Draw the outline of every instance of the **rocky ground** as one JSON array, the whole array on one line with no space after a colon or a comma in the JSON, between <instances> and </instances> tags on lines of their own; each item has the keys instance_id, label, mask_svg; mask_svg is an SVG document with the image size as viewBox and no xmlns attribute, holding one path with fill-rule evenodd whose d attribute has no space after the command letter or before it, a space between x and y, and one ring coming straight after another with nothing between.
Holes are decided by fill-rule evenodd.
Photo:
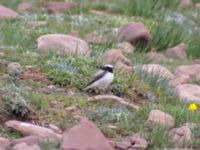
<instances>
[{"instance_id":1,"label":"rocky ground","mask_svg":"<svg viewBox=\"0 0 200 150\"><path fill-rule=\"evenodd\" d=\"M200 20L200 0L176 0L172 1L164 0L67 0L18 0L14 1L0 0L0 136L0 150L54 150L58 149L65 150L151 150L159 149L166 150L185 150L200 149L200 112L199 108L200 102ZM91 79L100 66L107 63L113 64L115 77L111 86L104 93L92 92L85 92L81 90Z\"/></svg>"}]
</instances>

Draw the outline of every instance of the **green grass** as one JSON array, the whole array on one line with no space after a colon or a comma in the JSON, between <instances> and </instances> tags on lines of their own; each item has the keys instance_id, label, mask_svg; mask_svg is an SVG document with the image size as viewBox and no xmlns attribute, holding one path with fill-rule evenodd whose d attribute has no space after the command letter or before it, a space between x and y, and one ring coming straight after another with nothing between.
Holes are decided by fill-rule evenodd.
<instances>
[{"instance_id":1,"label":"green grass","mask_svg":"<svg viewBox=\"0 0 200 150\"><path fill-rule=\"evenodd\" d=\"M105 51L112 48L116 48L117 43L113 42L110 37L105 44L98 45L94 44L90 44L91 51L91 57L87 58L73 55L57 55L51 52L43 53L37 50L37 38L43 35L57 33L66 34L74 30L79 32L80 37L84 38L88 33L95 32L100 35L105 36L110 34L114 35L116 29L129 22L140 22L144 23L152 34L152 46L158 51L164 53L166 49L173 47L183 42L188 45L187 52L190 57L182 61L176 60L163 62L160 64L173 71L180 65L185 64L191 64L195 58L199 58L200 54L199 50L200 46L198 29L200 24L199 17L199 11L190 8L182 10L177 8L177 0L173 1L165 0L129 0L125 1L117 0L109 0L102 4L97 4L88 0L76 0L78 7L70 12L65 12L60 16L54 16L42 11L38 6L42 6L45 0L18 0L14 1L0 0L1 3L17 11L17 5L22 2L33 2L34 8L32 12L22 14L17 20L1 20L0 25L0 50L6 54L0 61L8 63L13 62L19 62L25 72L27 64L34 66L38 69L57 87L52 90L47 89L48 83L30 81L14 79L8 81L0 77L0 85L5 87L13 83L22 88L19 93L23 93L27 89L31 89L26 96L30 106L31 110L35 112L39 120L48 123L55 124L63 130L73 127L79 121L71 113L64 111L68 107L74 106L81 110L81 115L87 117L95 122L107 137L110 137L118 141L124 140L133 133L140 133L149 143L148 149L153 150L159 148L174 147L168 136L168 130L158 127L150 125L146 122L149 112L153 109L158 109L170 114L175 117L175 127L178 127L187 122L194 122L199 126L192 130L194 138L192 148L200 148L199 136L200 124L199 118L200 114L200 110L193 112L188 111L186 104L180 102L173 88L169 86L166 80L156 75L148 75L143 72L135 72L131 74L124 73L115 68L115 79L112 85L107 92L124 98L131 103L137 103L143 100L146 104L141 105L141 109L136 112L124 107L108 105L89 101L90 97L95 95L84 93L80 90L91 80L94 74L102 63L101 58ZM132 65L139 65L152 63L144 57L144 51L124 55L131 60ZM13 139L21 137L19 133L3 128L0 131L1 136ZM41 27L27 27L27 21L47 21L48 25ZM45 143L40 146L45 150L54 147L59 149L59 145L52 145ZM109 14L108 16L93 14L89 12L92 10L102 11ZM7 71L6 66L0 68L0 76L2 77ZM118 128L112 129L107 126L112 124ZM1 115L3 122L8 119ZM0 99L1 106L6 103ZM199 85L199 81L192 81L194 83ZM9 93L13 93L15 90L10 89ZM197 12L197 16L190 15ZM178 22L181 17L183 22ZM167 20L170 16L173 20Z\"/></svg>"}]
</instances>

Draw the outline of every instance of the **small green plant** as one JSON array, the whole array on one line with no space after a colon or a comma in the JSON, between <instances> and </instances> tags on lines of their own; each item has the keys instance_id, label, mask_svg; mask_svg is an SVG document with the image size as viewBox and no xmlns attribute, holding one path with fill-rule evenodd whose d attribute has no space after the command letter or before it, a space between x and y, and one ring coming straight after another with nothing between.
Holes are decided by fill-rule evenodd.
<instances>
[{"instance_id":1,"label":"small green plant","mask_svg":"<svg viewBox=\"0 0 200 150\"><path fill-rule=\"evenodd\" d=\"M2 94L1 96L2 100L5 105L5 108L4 108L9 114L13 114L19 117L24 117L29 111L28 94L28 92L24 89L21 87L17 87L14 83L10 83L0 87L0 90Z\"/></svg>"}]
</instances>

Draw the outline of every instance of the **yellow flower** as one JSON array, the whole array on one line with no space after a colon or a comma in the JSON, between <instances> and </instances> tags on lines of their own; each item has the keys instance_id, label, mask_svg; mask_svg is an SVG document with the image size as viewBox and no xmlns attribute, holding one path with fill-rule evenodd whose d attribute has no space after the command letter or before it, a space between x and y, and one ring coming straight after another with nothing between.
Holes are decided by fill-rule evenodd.
<instances>
[{"instance_id":1,"label":"yellow flower","mask_svg":"<svg viewBox=\"0 0 200 150\"><path fill-rule=\"evenodd\" d=\"M192 112L196 111L199 107L198 104L194 103L192 103L188 106L188 110L192 111Z\"/></svg>"}]
</instances>

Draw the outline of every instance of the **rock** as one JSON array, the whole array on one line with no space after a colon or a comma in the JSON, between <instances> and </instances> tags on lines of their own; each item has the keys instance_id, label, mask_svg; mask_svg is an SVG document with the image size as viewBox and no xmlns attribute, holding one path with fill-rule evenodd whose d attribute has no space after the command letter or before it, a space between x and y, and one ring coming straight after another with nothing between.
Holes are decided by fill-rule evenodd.
<instances>
[{"instance_id":1,"label":"rock","mask_svg":"<svg viewBox=\"0 0 200 150\"><path fill-rule=\"evenodd\" d=\"M133 71L142 71L148 73L146 74L156 75L163 78L171 80L175 78L175 75L171 73L171 71L164 67L160 65L156 64L148 64L146 65L141 65L133 66Z\"/></svg>"},{"instance_id":2,"label":"rock","mask_svg":"<svg viewBox=\"0 0 200 150\"><path fill-rule=\"evenodd\" d=\"M1 52L0 53L0 58L4 57L5 55L5 53Z\"/></svg>"},{"instance_id":3,"label":"rock","mask_svg":"<svg viewBox=\"0 0 200 150\"><path fill-rule=\"evenodd\" d=\"M181 126L185 126L191 129L192 130L198 127L199 126L195 123L191 122L186 122L188 123L185 123Z\"/></svg>"},{"instance_id":4,"label":"rock","mask_svg":"<svg viewBox=\"0 0 200 150\"><path fill-rule=\"evenodd\" d=\"M34 145L35 143L37 146L40 142L39 138L36 136L33 135L25 137L18 139L14 139L11 143L12 146L14 146L18 144L23 143L30 145Z\"/></svg>"},{"instance_id":5,"label":"rock","mask_svg":"<svg viewBox=\"0 0 200 150\"><path fill-rule=\"evenodd\" d=\"M0 5L0 19L15 19L20 15L18 13L2 5Z\"/></svg>"},{"instance_id":6,"label":"rock","mask_svg":"<svg viewBox=\"0 0 200 150\"><path fill-rule=\"evenodd\" d=\"M50 123L49 128L56 133L61 134L63 133L61 129L56 126L52 124L51 125Z\"/></svg>"},{"instance_id":7,"label":"rock","mask_svg":"<svg viewBox=\"0 0 200 150\"><path fill-rule=\"evenodd\" d=\"M48 22L46 21L28 21L26 24L27 27L36 27L47 26L48 24Z\"/></svg>"},{"instance_id":8,"label":"rock","mask_svg":"<svg viewBox=\"0 0 200 150\"><path fill-rule=\"evenodd\" d=\"M135 46L140 47L148 47L148 49L151 45L151 35L149 31L145 26L143 23L137 23L133 22L126 24L124 26L123 25L119 31L117 36L118 42L128 42Z\"/></svg>"},{"instance_id":9,"label":"rock","mask_svg":"<svg viewBox=\"0 0 200 150\"><path fill-rule=\"evenodd\" d=\"M80 38L79 31L73 30L74 31L70 31L68 34L68 35L78 38Z\"/></svg>"},{"instance_id":10,"label":"rock","mask_svg":"<svg viewBox=\"0 0 200 150\"><path fill-rule=\"evenodd\" d=\"M47 34L42 36L37 39L38 47L38 49L42 51L46 51L53 50L59 54L73 54L81 56L89 56L90 54L90 50L88 44L84 41L80 39L69 35L57 34Z\"/></svg>"},{"instance_id":11,"label":"rock","mask_svg":"<svg viewBox=\"0 0 200 150\"><path fill-rule=\"evenodd\" d=\"M19 69L20 70L21 69L21 65L19 63L15 62L8 64L8 70L15 69Z\"/></svg>"},{"instance_id":12,"label":"rock","mask_svg":"<svg viewBox=\"0 0 200 150\"><path fill-rule=\"evenodd\" d=\"M196 8L200 9L200 3L196 3L195 5L195 9Z\"/></svg>"},{"instance_id":13,"label":"rock","mask_svg":"<svg viewBox=\"0 0 200 150\"><path fill-rule=\"evenodd\" d=\"M193 5L193 4L192 0L181 0L179 6L179 7L183 8L192 7Z\"/></svg>"},{"instance_id":14,"label":"rock","mask_svg":"<svg viewBox=\"0 0 200 150\"><path fill-rule=\"evenodd\" d=\"M121 51L116 49L113 49L106 51L102 57L102 60L103 64L111 64L115 65L117 62L121 62L127 65L130 65L131 63L131 61L123 55Z\"/></svg>"},{"instance_id":15,"label":"rock","mask_svg":"<svg viewBox=\"0 0 200 150\"><path fill-rule=\"evenodd\" d=\"M103 36L99 35L95 32L94 32L87 34L85 37L85 41L86 41L91 44L102 44L107 42L105 40L104 42Z\"/></svg>"},{"instance_id":16,"label":"rock","mask_svg":"<svg viewBox=\"0 0 200 150\"><path fill-rule=\"evenodd\" d=\"M62 140L61 146L61 150L83 149L84 150L88 149L103 150L113 150L108 141L101 132L98 128L93 122L89 121L86 119L82 119L79 124L70 129L64 133Z\"/></svg>"},{"instance_id":17,"label":"rock","mask_svg":"<svg viewBox=\"0 0 200 150\"><path fill-rule=\"evenodd\" d=\"M193 64L199 64L200 66L200 59L197 59L193 61Z\"/></svg>"},{"instance_id":18,"label":"rock","mask_svg":"<svg viewBox=\"0 0 200 150\"><path fill-rule=\"evenodd\" d=\"M32 8L32 4L31 3L23 2L24 3L20 3L18 6L18 11L30 11Z\"/></svg>"},{"instance_id":19,"label":"rock","mask_svg":"<svg viewBox=\"0 0 200 150\"><path fill-rule=\"evenodd\" d=\"M133 145L129 142L116 142L115 147L116 149L125 150L126 150L132 146Z\"/></svg>"},{"instance_id":20,"label":"rock","mask_svg":"<svg viewBox=\"0 0 200 150\"><path fill-rule=\"evenodd\" d=\"M58 14L62 12L71 10L75 8L76 7L76 3L75 3L71 1L69 2L47 2L44 7L45 7L45 9L51 13L56 14Z\"/></svg>"},{"instance_id":21,"label":"rock","mask_svg":"<svg viewBox=\"0 0 200 150\"><path fill-rule=\"evenodd\" d=\"M70 113L74 116L79 115L81 115L81 111L78 107L74 106L69 106L71 107L68 107L64 110Z\"/></svg>"},{"instance_id":22,"label":"rock","mask_svg":"<svg viewBox=\"0 0 200 150\"><path fill-rule=\"evenodd\" d=\"M123 72L126 73L133 73L133 68L127 65L122 62L118 62L115 64L115 68L117 68Z\"/></svg>"},{"instance_id":23,"label":"rock","mask_svg":"<svg viewBox=\"0 0 200 150\"><path fill-rule=\"evenodd\" d=\"M10 120L12 121L8 121L5 123L6 127L14 129L18 131L25 136L35 135L35 136L39 137L41 141L53 142L54 143L59 143L61 139L61 135L56 133L50 129L43 127L35 125L29 123L19 122L21 121Z\"/></svg>"},{"instance_id":24,"label":"rock","mask_svg":"<svg viewBox=\"0 0 200 150\"><path fill-rule=\"evenodd\" d=\"M148 143L145 139L141 138L139 134L133 134L129 139L130 143L131 141L132 147L130 148L137 150L146 150L148 146Z\"/></svg>"},{"instance_id":25,"label":"rock","mask_svg":"<svg viewBox=\"0 0 200 150\"><path fill-rule=\"evenodd\" d=\"M8 69L8 74L13 77L20 77L22 74L22 68L20 64L15 62L8 64L7 71Z\"/></svg>"},{"instance_id":26,"label":"rock","mask_svg":"<svg viewBox=\"0 0 200 150\"><path fill-rule=\"evenodd\" d=\"M2 137L0 137L0 150L6 150L10 145L10 141L9 140Z\"/></svg>"},{"instance_id":27,"label":"rock","mask_svg":"<svg viewBox=\"0 0 200 150\"><path fill-rule=\"evenodd\" d=\"M181 75L183 76L179 76L169 81L169 84L174 87L178 86L179 85L187 83L191 80L190 76L186 75Z\"/></svg>"},{"instance_id":28,"label":"rock","mask_svg":"<svg viewBox=\"0 0 200 150\"><path fill-rule=\"evenodd\" d=\"M192 141L192 133L189 127L185 126L183 126L178 128L172 129L170 130L169 134L172 139L172 141L175 145L183 147L187 147L191 145Z\"/></svg>"},{"instance_id":29,"label":"rock","mask_svg":"<svg viewBox=\"0 0 200 150\"><path fill-rule=\"evenodd\" d=\"M15 145L12 150L41 150L39 146L37 145L28 145L25 143L20 143L16 145Z\"/></svg>"},{"instance_id":30,"label":"rock","mask_svg":"<svg viewBox=\"0 0 200 150\"><path fill-rule=\"evenodd\" d=\"M168 129L174 127L175 121L174 117L169 114L163 112L159 110L152 110L149 114L149 116L147 122L152 123L161 127L167 128Z\"/></svg>"},{"instance_id":31,"label":"rock","mask_svg":"<svg viewBox=\"0 0 200 150\"><path fill-rule=\"evenodd\" d=\"M103 102L108 103L114 105L124 106L130 108L135 111L139 110L139 106L126 102L125 100L119 97L112 95L98 95L94 97L93 100L103 103Z\"/></svg>"},{"instance_id":32,"label":"rock","mask_svg":"<svg viewBox=\"0 0 200 150\"><path fill-rule=\"evenodd\" d=\"M200 104L200 86L195 85L191 84L181 84L183 85L178 85L176 88L177 93L180 99L181 100L182 100L189 103L194 102Z\"/></svg>"},{"instance_id":33,"label":"rock","mask_svg":"<svg viewBox=\"0 0 200 150\"><path fill-rule=\"evenodd\" d=\"M145 57L152 62L157 64L158 63L162 62L167 60L167 59L163 54L154 52L149 52L145 54Z\"/></svg>"},{"instance_id":34,"label":"rock","mask_svg":"<svg viewBox=\"0 0 200 150\"><path fill-rule=\"evenodd\" d=\"M183 43L180 44L175 47L171 48L167 50L166 51L165 55L169 58L175 59L179 59L183 60L186 59L187 55L186 54L186 50L187 46Z\"/></svg>"},{"instance_id":35,"label":"rock","mask_svg":"<svg viewBox=\"0 0 200 150\"><path fill-rule=\"evenodd\" d=\"M126 53L133 53L135 49L130 43L126 42L121 42L123 43L120 43L117 45L119 49Z\"/></svg>"},{"instance_id":36,"label":"rock","mask_svg":"<svg viewBox=\"0 0 200 150\"><path fill-rule=\"evenodd\" d=\"M199 64L195 64L193 65L183 65L178 67L175 71L175 75L178 76L186 75L190 76L191 79L195 79L198 74L199 76L200 72L200 65Z\"/></svg>"}]
</instances>

